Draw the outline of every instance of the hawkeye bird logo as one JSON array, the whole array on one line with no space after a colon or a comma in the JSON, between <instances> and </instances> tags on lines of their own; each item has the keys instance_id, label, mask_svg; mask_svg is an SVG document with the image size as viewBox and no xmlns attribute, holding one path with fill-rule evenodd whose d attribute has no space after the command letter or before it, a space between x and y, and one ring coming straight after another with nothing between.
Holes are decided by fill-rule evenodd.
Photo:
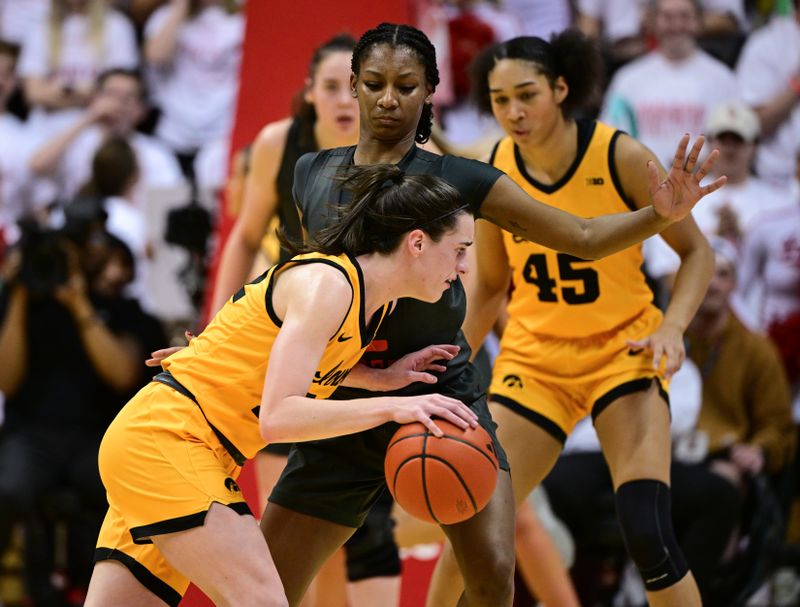
<instances>
[{"instance_id":1,"label":"hawkeye bird logo","mask_svg":"<svg viewBox=\"0 0 800 607\"><path fill-rule=\"evenodd\" d=\"M511 374L507 375L503 378L503 384L511 388L523 388L523 383L520 377L516 375Z\"/></svg>"}]
</instances>

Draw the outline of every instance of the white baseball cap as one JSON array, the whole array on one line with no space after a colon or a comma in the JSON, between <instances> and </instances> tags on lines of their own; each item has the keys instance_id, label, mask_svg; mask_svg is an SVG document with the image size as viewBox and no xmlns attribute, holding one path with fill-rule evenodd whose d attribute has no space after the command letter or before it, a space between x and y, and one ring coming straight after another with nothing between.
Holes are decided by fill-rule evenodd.
<instances>
[{"instance_id":1,"label":"white baseball cap","mask_svg":"<svg viewBox=\"0 0 800 607\"><path fill-rule=\"evenodd\" d=\"M736 102L728 102L716 106L707 119L705 131L708 137L716 137L723 133L735 133L751 144L760 135L760 123L757 114L747 106Z\"/></svg>"}]
</instances>

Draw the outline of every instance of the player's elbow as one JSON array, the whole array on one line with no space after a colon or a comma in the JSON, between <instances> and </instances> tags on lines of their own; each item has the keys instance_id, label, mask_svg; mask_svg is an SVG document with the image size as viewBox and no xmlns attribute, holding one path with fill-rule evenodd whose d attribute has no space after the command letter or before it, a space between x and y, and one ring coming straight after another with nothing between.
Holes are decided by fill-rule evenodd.
<instances>
[{"instance_id":1,"label":"player's elbow","mask_svg":"<svg viewBox=\"0 0 800 607\"><path fill-rule=\"evenodd\" d=\"M261 438L267 443L292 442L287 440L289 429L285 419L275 407L271 406L266 408L262 405L259 417L259 426Z\"/></svg>"}]
</instances>

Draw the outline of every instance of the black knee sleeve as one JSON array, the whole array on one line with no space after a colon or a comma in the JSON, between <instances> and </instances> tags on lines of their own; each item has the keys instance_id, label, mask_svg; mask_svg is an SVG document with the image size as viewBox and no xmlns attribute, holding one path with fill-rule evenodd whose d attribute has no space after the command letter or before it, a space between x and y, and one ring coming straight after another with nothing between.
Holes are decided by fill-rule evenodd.
<instances>
[{"instance_id":1,"label":"black knee sleeve","mask_svg":"<svg viewBox=\"0 0 800 607\"><path fill-rule=\"evenodd\" d=\"M394 540L394 522L391 517L391 510L393 502L390 493L386 490L370 511L364 523L348 541L345 545L348 580L352 582L377 577L395 576L400 575L401 565L398 548Z\"/></svg>"},{"instance_id":2,"label":"black knee sleeve","mask_svg":"<svg viewBox=\"0 0 800 607\"><path fill-rule=\"evenodd\" d=\"M681 580L688 571L688 566L675 537L671 520L670 489L666 484L655 480L637 480L625 483L619 487L616 493L617 512L627 550L642 575L647 590L656 591L669 587Z\"/></svg>"}]
</instances>

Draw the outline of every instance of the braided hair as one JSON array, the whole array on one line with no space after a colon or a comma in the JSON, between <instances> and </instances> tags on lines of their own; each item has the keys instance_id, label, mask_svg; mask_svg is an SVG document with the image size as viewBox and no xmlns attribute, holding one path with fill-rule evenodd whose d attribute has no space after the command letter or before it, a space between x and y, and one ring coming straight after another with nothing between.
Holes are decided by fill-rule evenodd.
<instances>
[{"instance_id":1,"label":"braided hair","mask_svg":"<svg viewBox=\"0 0 800 607\"><path fill-rule=\"evenodd\" d=\"M388 23L384 22L376 27L365 32L358 41L353 52L351 68L353 73L358 77L362 60L373 47L385 44L393 48L406 47L415 53L420 63L424 66L426 82L434 91L440 80L434 46L423 32L409 25ZM415 141L420 144L427 142L430 136L433 122L433 103L425 103L417 127Z\"/></svg>"}]
</instances>

